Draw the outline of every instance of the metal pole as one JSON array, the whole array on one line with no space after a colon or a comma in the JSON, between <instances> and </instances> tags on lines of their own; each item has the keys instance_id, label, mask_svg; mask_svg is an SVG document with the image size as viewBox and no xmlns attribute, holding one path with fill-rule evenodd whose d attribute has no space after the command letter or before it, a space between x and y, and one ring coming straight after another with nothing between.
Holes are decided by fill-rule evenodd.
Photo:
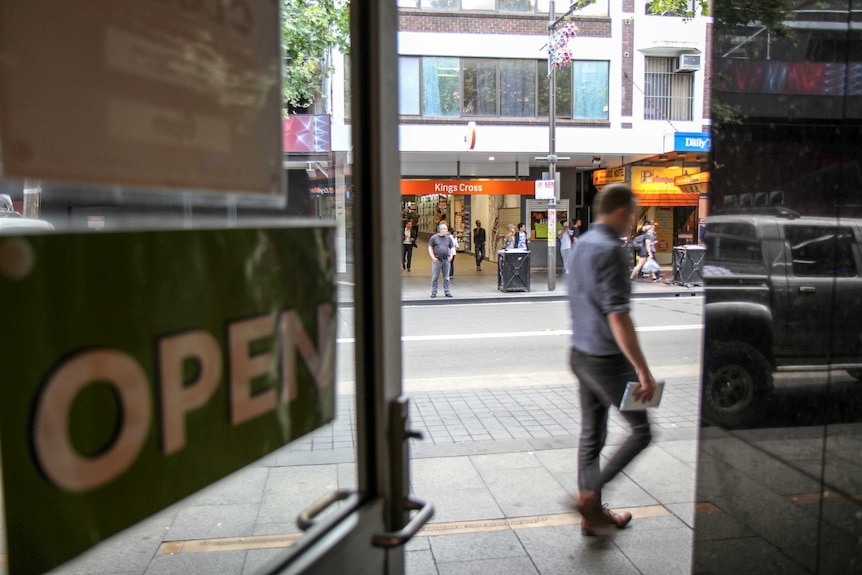
<instances>
[{"instance_id":1,"label":"metal pole","mask_svg":"<svg viewBox=\"0 0 862 575\"><path fill-rule=\"evenodd\" d=\"M555 209L556 199L560 196L556 184L555 128L556 116L556 96L555 91L556 67L552 61L549 50L548 62L549 90L549 153L548 157L549 167L549 179L554 181L554 199L549 201L549 209ZM547 278L549 291L555 291L556 257L556 230L551 228L549 220L548 233L548 267ZM548 25L549 35L549 47L552 45L556 23L555 18L555 0L549 0L549 21Z\"/></svg>"},{"instance_id":2,"label":"metal pole","mask_svg":"<svg viewBox=\"0 0 862 575\"><path fill-rule=\"evenodd\" d=\"M23 192L23 217L39 219L41 211L41 197L42 193L40 180L25 180Z\"/></svg>"}]
</instances>

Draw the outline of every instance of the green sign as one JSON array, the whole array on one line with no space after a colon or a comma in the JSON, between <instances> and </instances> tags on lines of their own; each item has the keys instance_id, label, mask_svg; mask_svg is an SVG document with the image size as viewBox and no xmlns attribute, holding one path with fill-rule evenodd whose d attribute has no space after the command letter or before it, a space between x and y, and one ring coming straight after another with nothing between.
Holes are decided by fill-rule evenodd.
<instances>
[{"instance_id":1,"label":"green sign","mask_svg":"<svg viewBox=\"0 0 862 575\"><path fill-rule=\"evenodd\" d=\"M41 573L75 556L83 550L333 419L334 402L335 305L333 231L330 227L211 230L40 235L0 238L0 300L4 307L0 344L0 437L10 573Z\"/></svg>"}]
</instances>

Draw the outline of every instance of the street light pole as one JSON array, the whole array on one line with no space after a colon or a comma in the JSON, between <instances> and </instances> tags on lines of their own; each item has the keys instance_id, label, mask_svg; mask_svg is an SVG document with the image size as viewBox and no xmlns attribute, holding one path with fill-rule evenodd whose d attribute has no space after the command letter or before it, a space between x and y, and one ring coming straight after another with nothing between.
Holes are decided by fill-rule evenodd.
<instances>
[{"instance_id":1,"label":"street light pole","mask_svg":"<svg viewBox=\"0 0 862 575\"><path fill-rule=\"evenodd\" d=\"M548 251L548 266L547 279L549 291L555 291L556 259L556 218L551 218L551 211L556 212L556 201L561 193L556 184L556 155L555 134L556 112L556 96L555 92L556 78L556 66L552 61L549 49L548 66L549 88L549 130L548 179L554 182L554 197L549 200L548 212L548 235L547 239ZM549 0L548 40L550 48L553 42L556 24L555 17L555 0Z\"/></svg>"}]
</instances>

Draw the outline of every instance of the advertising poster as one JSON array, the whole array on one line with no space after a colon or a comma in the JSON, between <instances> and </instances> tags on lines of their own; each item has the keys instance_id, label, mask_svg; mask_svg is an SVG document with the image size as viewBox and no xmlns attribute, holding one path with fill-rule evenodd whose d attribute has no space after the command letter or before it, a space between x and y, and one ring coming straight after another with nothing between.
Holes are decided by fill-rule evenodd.
<instances>
[{"instance_id":1,"label":"advertising poster","mask_svg":"<svg viewBox=\"0 0 862 575\"><path fill-rule=\"evenodd\" d=\"M60 181L273 194L282 192L281 53L279 3L268 0L215 1L67 0L28 0L24 2L0 2L0 111L2 168L6 177Z\"/></svg>"},{"instance_id":2,"label":"advertising poster","mask_svg":"<svg viewBox=\"0 0 862 575\"><path fill-rule=\"evenodd\" d=\"M655 208L656 238L656 247L658 252L663 253L672 253L673 244L673 208L665 208L659 207Z\"/></svg>"},{"instance_id":3,"label":"advertising poster","mask_svg":"<svg viewBox=\"0 0 862 575\"><path fill-rule=\"evenodd\" d=\"M6 303L0 341L3 383L0 387L0 436L9 574L43 573L108 537L334 419L335 289L334 226L314 227L36 235L0 238L0 300Z\"/></svg>"}]
</instances>

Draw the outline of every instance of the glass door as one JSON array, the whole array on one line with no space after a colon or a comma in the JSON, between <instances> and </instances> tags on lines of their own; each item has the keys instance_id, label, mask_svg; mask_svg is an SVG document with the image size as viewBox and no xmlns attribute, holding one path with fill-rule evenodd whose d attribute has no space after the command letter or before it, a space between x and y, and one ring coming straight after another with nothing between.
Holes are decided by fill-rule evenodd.
<instances>
[{"instance_id":1,"label":"glass door","mask_svg":"<svg viewBox=\"0 0 862 575\"><path fill-rule=\"evenodd\" d=\"M2 343L17 386L4 386L2 413L4 547L0 551L0 568L12 573L128 571L302 573L403 573L403 546L433 512L409 494L408 405L401 395L400 281L392 265L398 254L398 139L395 4L352 5L348 113L324 106L290 110L282 123L279 90L279 18L291 4L249 0L206 12L203 3L119 3L94 7L81 0L48 12L36 3L0 7L0 53L16 56L0 59L0 120L3 155L0 210L0 291L20 312L6 317ZM316 135L340 113L348 119L348 149L330 139L328 148L288 149L288 137L303 125ZM17 57L29 58L42 75L18 75ZM69 75L85 79L67 92L55 89ZM36 42L26 37L36 22L48 32ZM66 42L80 42L79 50L56 50ZM80 20L88 35L69 24Z\"/></svg>"}]
</instances>

